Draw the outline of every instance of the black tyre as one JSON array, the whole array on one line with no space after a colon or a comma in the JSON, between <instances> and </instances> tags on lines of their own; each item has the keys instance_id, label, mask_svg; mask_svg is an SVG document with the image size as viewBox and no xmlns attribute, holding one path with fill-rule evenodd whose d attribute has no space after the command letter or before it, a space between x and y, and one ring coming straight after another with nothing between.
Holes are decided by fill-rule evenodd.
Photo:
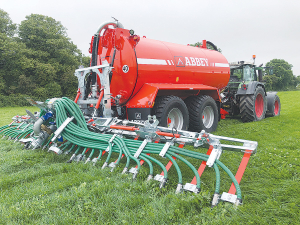
<instances>
[{"instance_id":1,"label":"black tyre","mask_svg":"<svg viewBox=\"0 0 300 225\"><path fill-rule=\"evenodd\" d=\"M216 130L218 123L218 119L219 115L218 112L218 108L215 101L212 97L204 95L205 96L193 96L186 99L186 101L185 101L189 111L189 129L190 131L201 132L203 129L207 132L212 132Z\"/></svg>"},{"instance_id":2,"label":"black tyre","mask_svg":"<svg viewBox=\"0 0 300 225\"><path fill-rule=\"evenodd\" d=\"M264 89L262 87L258 86L255 91L256 92L252 95L245 95L240 97L240 108L241 118L243 122L246 122L259 121L265 118L266 108L266 98Z\"/></svg>"},{"instance_id":3,"label":"black tyre","mask_svg":"<svg viewBox=\"0 0 300 225\"><path fill-rule=\"evenodd\" d=\"M279 116L280 114L281 109L281 105L279 97L277 95L273 96L271 95L267 95L267 109L266 116L274 117L275 116Z\"/></svg>"},{"instance_id":4,"label":"black tyre","mask_svg":"<svg viewBox=\"0 0 300 225\"><path fill-rule=\"evenodd\" d=\"M155 104L153 108L152 114L157 116L156 117L159 121L159 126L162 126L171 128L175 128L178 130L186 130L188 129L189 121L189 115L188 110L183 100L180 98L176 96L161 96L156 98Z\"/></svg>"}]
</instances>

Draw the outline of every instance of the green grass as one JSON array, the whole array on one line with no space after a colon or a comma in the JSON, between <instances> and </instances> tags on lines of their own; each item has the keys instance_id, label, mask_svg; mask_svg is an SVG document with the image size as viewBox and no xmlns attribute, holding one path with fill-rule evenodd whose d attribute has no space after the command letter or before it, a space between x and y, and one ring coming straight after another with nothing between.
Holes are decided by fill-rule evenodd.
<instances>
[{"instance_id":1,"label":"green grass","mask_svg":"<svg viewBox=\"0 0 300 225\"><path fill-rule=\"evenodd\" d=\"M214 134L257 141L258 145L257 155L252 155L241 183L243 205L236 208L232 204L221 202L216 208L210 209L210 203L214 190L215 179L213 170L208 167L201 177L202 186L200 194L184 193L178 195L174 194L176 188L177 178L174 168L170 170L169 182L165 189L158 189L158 183L145 181L148 174L147 166L143 167L137 179L133 181L131 175L122 175L123 163L112 173L107 170L101 170L103 159L96 167L79 163L65 164L70 156L53 154L40 150L23 150L21 145L7 140L0 139L0 224L124 224L170 224L174 223L187 224L298 224L300 212L300 140L300 91L293 92L279 92L283 111L279 117L267 118L263 121L250 123L243 123L238 119L228 119L220 121L218 129ZM242 153L230 152L224 152L220 159L225 165L235 173L242 157ZM12 108L0 108L1 113L0 126L10 123L12 116L25 114L24 108L18 107ZM227 175L221 172L221 192L228 192L231 183ZM190 182L193 176L190 170L179 163L185 182ZM195 166L200 163L189 159ZM33 107L26 107L32 111L38 111ZM155 172L160 173L159 169L155 166ZM201 149L196 151L206 152Z\"/></svg>"}]
</instances>

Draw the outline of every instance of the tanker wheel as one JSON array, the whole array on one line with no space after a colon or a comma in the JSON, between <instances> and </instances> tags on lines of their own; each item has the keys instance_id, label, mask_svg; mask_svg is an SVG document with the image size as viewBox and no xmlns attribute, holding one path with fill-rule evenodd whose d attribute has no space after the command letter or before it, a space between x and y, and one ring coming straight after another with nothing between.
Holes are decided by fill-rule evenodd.
<instances>
[{"instance_id":1,"label":"tanker wheel","mask_svg":"<svg viewBox=\"0 0 300 225\"><path fill-rule=\"evenodd\" d=\"M258 86L255 91L254 95L249 95L241 96L240 101L240 108L241 118L243 122L246 122L259 121L265 118L266 108L266 98L264 90L262 87Z\"/></svg>"},{"instance_id":2,"label":"tanker wheel","mask_svg":"<svg viewBox=\"0 0 300 225\"><path fill-rule=\"evenodd\" d=\"M218 109L217 105L215 101L212 97L204 95L202 96L193 96L186 99L186 101L185 101L189 111L189 118L190 116L189 124L189 128L191 131L200 132L204 130L207 132L211 132L216 130L218 123Z\"/></svg>"},{"instance_id":3,"label":"tanker wheel","mask_svg":"<svg viewBox=\"0 0 300 225\"><path fill-rule=\"evenodd\" d=\"M267 109L266 116L271 116L271 117L275 116L279 116L280 114L281 109L281 105L279 97L276 94L273 99L273 97L269 98L268 97L267 95Z\"/></svg>"},{"instance_id":4,"label":"tanker wheel","mask_svg":"<svg viewBox=\"0 0 300 225\"><path fill-rule=\"evenodd\" d=\"M155 115L159 122L159 125L162 126L170 128L175 128L178 130L186 130L188 129L189 121L189 115L188 110L183 100L180 98L176 96L161 96L156 98L155 104L153 108L152 114Z\"/></svg>"}]
</instances>

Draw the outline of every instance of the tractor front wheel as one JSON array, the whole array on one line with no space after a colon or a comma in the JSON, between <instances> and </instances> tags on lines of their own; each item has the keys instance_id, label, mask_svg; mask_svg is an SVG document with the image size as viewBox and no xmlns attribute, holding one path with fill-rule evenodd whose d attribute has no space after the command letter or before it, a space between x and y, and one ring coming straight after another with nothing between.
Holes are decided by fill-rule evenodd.
<instances>
[{"instance_id":1,"label":"tractor front wheel","mask_svg":"<svg viewBox=\"0 0 300 225\"><path fill-rule=\"evenodd\" d=\"M241 118L243 122L246 122L259 121L265 118L266 108L266 98L264 89L262 87L258 86L255 91L256 92L252 95L245 95L240 97L240 108Z\"/></svg>"},{"instance_id":2,"label":"tractor front wheel","mask_svg":"<svg viewBox=\"0 0 300 225\"><path fill-rule=\"evenodd\" d=\"M178 130L186 130L188 129L189 121L189 115L188 110L183 100L180 98L176 96L161 96L156 98L155 104L153 108L152 114L155 115L159 122L159 126L162 126L170 128L174 128Z\"/></svg>"}]
</instances>

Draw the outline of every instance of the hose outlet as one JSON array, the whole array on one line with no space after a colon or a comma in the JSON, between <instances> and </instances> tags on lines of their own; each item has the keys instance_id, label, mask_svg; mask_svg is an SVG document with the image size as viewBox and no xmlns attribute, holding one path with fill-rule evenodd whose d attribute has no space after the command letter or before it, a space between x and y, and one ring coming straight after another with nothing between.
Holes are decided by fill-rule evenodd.
<instances>
[{"instance_id":1,"label":"hose outlet","mask_svg":"<svg viewBox=\"0 0 300 225\"><path fill-rule=\"evenodd\" d=\"M178 183L175 193L178 194L182 192L183 185L180 183Z\"/></svg>"},{"instance_id":2,"label":"hose outlet","mask_svg":"<svg viewBox=\"0 0 300 225\"><path fill-rule=\"evenodd\" d=\"M78 154L75 160L76 162L80 162L83 158L83 155L82 154Z\"/></svg>"},{"instance_id":3,"label":"hose outlet","mask_svg":"<svg viewBox=\"0 0 300 225\"><path fill-rule=\"evenodd\" d=\"M64 152L65 155L67 155L71 152L69 151Z\"/></svg>"},{"instance_id":4,"label":"hose outlet","mask_svg":"<svg viewBox=\"0 0 300 225\"><path fill-rule=\"evenodd\" d=\"M98 160L98 158L95 158L92 160L93 166L95 166Z\"/></svg>"},{"instance_id":5,"label":"hose outlet","mask_svg":"<svg viewBox=\"0 0 300 225\"><path fill-rule=\"evenodd\" d=\"M91 158L89 156L85 162L85 164L86 164L91 161Z\"/></svg>"},{"instance_id":6,"label":"hose outlet","mask_svg":"<svg viewBox=\"0 0 300 225\"><path fill-rule=\"evenodd\" d=\"M211 205L212 208L216 206L217 205L218 205L220 197L220 194L216 192L215 192L213 196L212 202Z\"/></svg>"},{"instance_id":7,"label":"hose outlet","mask_svg":"<svg viewBox=\"0 0 300 225\"><path fill-rule=\"evenodd\" d=\"M160 184L159 186L160 188L164 188L167 182L167 179L165 177Z\"/></svg>"},{"instance_id":8,"label":"hose outlet","mask_svg":"<svg viewBox=\"0 0 300 225\"><path fill-rule=\"evenodd\" d=\"M109 164L110 169L111 168L110 172L114 172L113 171L116 166L116 164L117 163L113 162Z\"/></svg>"},{"instance_id":9,"label":"hose outlet","mask_svg":"<svg viewBox=\"0 0 300 225\"><path fill-rule=\"evenodd\" d=\"M67 163L71 163L74 159L76 156L76 154L73 154L69 160L68 159Z\"/></svg>"},{"instance_id":10,"label":"hose outlet","mask_svg":"<svg viewBox=\"0 0 300 225\"><path fill-rule=\"evenodd\" d=\"M138 171L137 171L133 173L133 175L132 179L134 179L134 181L137 177Z\"/></svg>"},{"instance_id":11,"label":"hose outlet","mask_svg":"<svg viewBox=\"0 0 300 225\"><path fill-rule=\"evenodd\" d=\"M153 175L151 174L150 173L147 179L147 181L149 181L153 179Z\"/></svg>"},{"instance_id":12,"label":"hose outlet","mask_svg":"<svg viewBox=\"0 0 300 225\"><path fill-rule=\"evenodd\" d=\"M122 172L122 174L124 174L128 172L128 167L125 167Z\"/></svg>"},{"instance_id":13,"label":"hose outlet","mask_svg":"<svg viewBox=\"0 0 300 225\"><path fill-rule=\"evenodd\" d=\"M106 168L108 164L109 163L105 162L104 163L102 167L102 169Z\"/></svg>"},{"instance_id":14,"label":"hose outlet","mask_svg":"<svg viewBox=\"0 0 300 225\"><path fill-rule=\"evenodd\" d=\"M234 206L238 206L242 204L242 199L238 198L237 198L234 204L236 205Z\"/></svg>"}]
</instances>

